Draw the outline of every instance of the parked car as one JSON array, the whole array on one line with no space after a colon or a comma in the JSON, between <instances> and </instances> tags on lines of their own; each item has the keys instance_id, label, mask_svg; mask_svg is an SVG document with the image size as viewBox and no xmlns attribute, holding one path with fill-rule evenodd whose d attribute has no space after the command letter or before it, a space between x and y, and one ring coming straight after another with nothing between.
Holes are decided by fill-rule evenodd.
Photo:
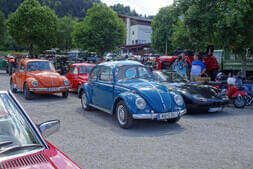
<instances>
[{"instance_id":1,"label":"parked car","mask_svg":"<svg viewBox=\"0 0 253 169\"><path fill-rule=\"evenodd\" d=\"M82 86L83 92L81 99L82 108L88 111L92 107L102 110L112 115L115 113L119 124L122 128L128 128L132 127L134 119L151 119L164 120L172 122L177 122L186 111L183 99L179 93L175 91L169 91L167 87L156 82L152 81L153 77L152 73L149 68L145 67L141 63L133 61L119 61L115 62L108 62L102 63L93 68L89 75L88 82Z\"/></svg>"},{"instance_id":2,"label":"parked car","mask_svg":"<svg viewBox=\"0 0 253 169\"><path fill-rule=\"evenodd\" d=\"M17 100L11 92L0 91L0 157L0 169L15 168L29 169L32 168L41 168L54 169L58 168L73 169L79 169L80 167L70 159L62 152L53 145L46 141L44 138L49 136L55 132L60 129L60 121L56 120L48 121L38 125L34 124L29 117Z\"/></svg>"},{"instance_id":3,"label":"parked car","mask_svg":"<svg viewBox=\"0 0 253 169\"><path fill-rule=\"evenodd\" d=\"M224 94L219 90L212 86L196 84L192 83L178 73L173 71L169 71L163 70L165 71L154 71L153 74L155 75L155 79L172 90L176 90L178 92L182 95L187 108L187 111L190 112L196 111L201 112L214 112L221 111L225 105L229 103L229 99L226 94Z\"/></svg>"},{"instance_id":4,"label":"parked car","mask_svg":"<svg viewBox=\"0 0 253 169\"><path fill-rule=\"evenodd\" d=\"M66 75L67 78L70 82L70 89L77 92L79 97L81 98L80 91L82 85L88 81L88 76L90 71L95 65L96 64L82 63L74 63L76 64L71 64L69 67L69 71Z\"/></svg>"},{"instance_id":5,"label":"parked car","mask_svg":"<svg viewBox=\"0 0 253 169\"><path fill-rule=\"evenodd\" d=\"M62 96L66 98L68 97L69 87L69 80L65 77L56 72L54 67L53 64L46 60L36 59L24 59L19 62L17 70L14 74L12 74L10 81L10 87L13 92L15 92L19 90L23 91L25 99L31 99L32 97L32 93L41 94L63 93L62 94Z\"/></svg>"}]
</instances>

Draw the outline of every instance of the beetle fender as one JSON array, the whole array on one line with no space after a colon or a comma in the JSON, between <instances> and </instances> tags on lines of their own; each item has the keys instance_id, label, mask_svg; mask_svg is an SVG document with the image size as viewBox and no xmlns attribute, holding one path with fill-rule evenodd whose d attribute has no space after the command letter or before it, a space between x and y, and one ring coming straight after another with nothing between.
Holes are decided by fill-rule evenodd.
<instances>
[{"instance_id":1,"label":"beetle fender","mask_svg":"<svg viewBox=\"0 0 253 169\"><path fill-rule=\"evenodd\" d=\"M111 114L113 114L116 108L116 106L119 100L123 100L126 105L128 110L131 114L135 114L139 112L141 112L144 110L139 110L136 106L135 102L137 97L141 97L139 95L129 92L125 92L120 94L114 99L114 102ZM149 109L150 111L150 107L146 101L147 104L145 109Z\"/></svg>"},{"instance_id":2,"label":"beetle fender","mask_svg":"<svg viewBox=\"0 0 253 169\"><path fill-rule=\"evenodd\" d=\"M87 101L88 104L92 104L91 95L92 93L90 92L92 92L89 87L88 84L89 83L84 83L86 84L83 84L80 90L80 92L83 91L86 93Z\"/></svg>"}]
</instances>

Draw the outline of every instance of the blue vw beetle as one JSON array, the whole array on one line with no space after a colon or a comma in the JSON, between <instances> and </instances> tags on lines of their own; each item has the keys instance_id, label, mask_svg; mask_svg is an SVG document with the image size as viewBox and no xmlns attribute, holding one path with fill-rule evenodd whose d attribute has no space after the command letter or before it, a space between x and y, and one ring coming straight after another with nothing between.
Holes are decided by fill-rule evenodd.
<instances>
[{"instance_id":1,"label":"blue vw beetle","mask_svg":"<svg viewBox=\"0 0 253 169\"><path fill-rule=\"evenodd\" d=\"M81 92L81 101L82 107L85 111L90 110L91 107L104 111L112 115L116 113L118 123L123 128L128 128L132 127L134 119L154 119L172 122L177 122L182 115L186 113L185 105L183 99L179 93L170 90L166 87L152 80L154 79L152 72L148 68L137 62L133 61L118 61L116 62L107 62L99 64L92 69L89 75L88 82L82 86Z\"/></svg>"}]
</instances>

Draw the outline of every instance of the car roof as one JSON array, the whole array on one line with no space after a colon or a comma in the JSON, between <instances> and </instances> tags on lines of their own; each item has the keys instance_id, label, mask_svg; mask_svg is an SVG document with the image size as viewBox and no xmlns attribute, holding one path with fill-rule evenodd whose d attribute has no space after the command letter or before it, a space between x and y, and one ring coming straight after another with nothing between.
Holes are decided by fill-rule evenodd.
<instances>
[{"instance_id":1,"label":"car roof","mask_svg":"<svg viewBox=\"0 0 253 169\"><path fill-rule=\"evenodd\" d=\"M21 63L27 64L29 62L35 61L39 61L46 62L44 61L48 62L48 60L38 59L29 59L28 58L20 60Z\"/></svg>"},{"instance_id":2,"label":"car roof","mask_svg":"<svg viewBox=\"0 0 253 169\"><path fill-rule=\"evenodd\" d=\"M136 61L132 61L126 60L128 61L113 61L100 63L98 66L102 66L113 67L111 68L116 67L127 65L142 65L142 64Z\"/></svg>"},{"instance_id":3,"label":"car roof","mask_svg":"<svg viewBox=\"0 0 253 169\"><path fill-rule=\"evenodd\" d=\"M97 64L85 63L74 63L69 66L95 66Z\"/></svg>"}]
</instances>

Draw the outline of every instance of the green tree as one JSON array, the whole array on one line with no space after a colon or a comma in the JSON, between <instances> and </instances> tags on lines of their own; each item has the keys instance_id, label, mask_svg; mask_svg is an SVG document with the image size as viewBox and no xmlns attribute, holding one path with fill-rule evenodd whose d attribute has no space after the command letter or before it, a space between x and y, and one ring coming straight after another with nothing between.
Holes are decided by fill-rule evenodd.
<instances>
[{"instance_id":1,"label":"green tree","mask_svg":"<svg viewBox=\"0 0 253 169\"><path fill-rule=\"evenodd\" d=\"M73 48L71 33L72 33L74 29L74 25L77 23L77 19L74 19L70 16L66 16L62 18L59 18L59 23L58 36L58 40L57 47L62 49L66 49L67 50Z\"/></svg>"},{"instance_id":2,"label":"green tree","mask_svg":"<svg viewBox=\"0 0 253 169\"><path fill-rule=\"evenodd\" d=\"M37 0L25 0L19 7L16 12L11 14L7 22L7 27L10 34L17 43L19 45L25 46L29 48L29 54L33 56L33 49L37 47L40 51L49 48L54 47L56 43L58 26L57 22L57 17L53 11L47 7L43 6L42 8Z\"/></svg>"},{"instance_id":3,"label":"green tree","mask_svg":"<svg viewBox=\"0 0 253 169\"><path fill-rule=\"evenodd\" d=\"M173 25L173 29L174 31L171 36L169 38L172 43L172 48L175 49L180 48L194 50L198 51L199 50L198 47L195 42L191 40L189 33L183 21L179 19L177 23Z\"/></svg>"},{"instance_id":4,"label":"green tree","mask_svg":"<svg viewBox=\"0 0 253 169\"><path fill-rule=\"evenodd\" d=\"M112 6L109 6L116 12L120 15L135 16L139 16L139 15L135 10L131 10L129 6L125 6L122 4L116 4Z\"/></svg>"},{"instance_id":5,"label":"green tree","mask_svg":"<svg viewBox=\"0 0 253 169\"><path fill-rule=\"evenodd\" d=\"M5 37L5 30L6 32L5 27L5 20L4 15L0 10L0 47L3 45Z\"/></svg>"},{"instance_id":6,"label":"green tree","mask_svg":"<svg viewBox=\"0 0 253 169\"><path fill-rule=\"evenodd\" d=\"M103 56L105 52L109 52L115 50L119 46L124 44L126 36L126 30L124 22L121 20L113 10L102 3L94 4L93 8L89 9L87 15L83 21L75 25L74 30L72 34L74 44L79 48L88 50L91 52L96 52L99 56Z\"/></svg>"},{"instance_id":7,"label":"green tree","mask_svg":"<svg viewBox=\"0 0 253 169\"><path fill-rule=\"evenodd\" d=\"M157 52L167 54L171 54L173 53L173 49L171 39L172 34L174 30L172 25L176 23L178 19L176 11L174 6L165 7L160 9L159 12L154 18L152 22L152 33L151 38L152 44L152 48L154 48ZM166 50L167 47L167 52Z\"/></svg>"}]
</instances>

